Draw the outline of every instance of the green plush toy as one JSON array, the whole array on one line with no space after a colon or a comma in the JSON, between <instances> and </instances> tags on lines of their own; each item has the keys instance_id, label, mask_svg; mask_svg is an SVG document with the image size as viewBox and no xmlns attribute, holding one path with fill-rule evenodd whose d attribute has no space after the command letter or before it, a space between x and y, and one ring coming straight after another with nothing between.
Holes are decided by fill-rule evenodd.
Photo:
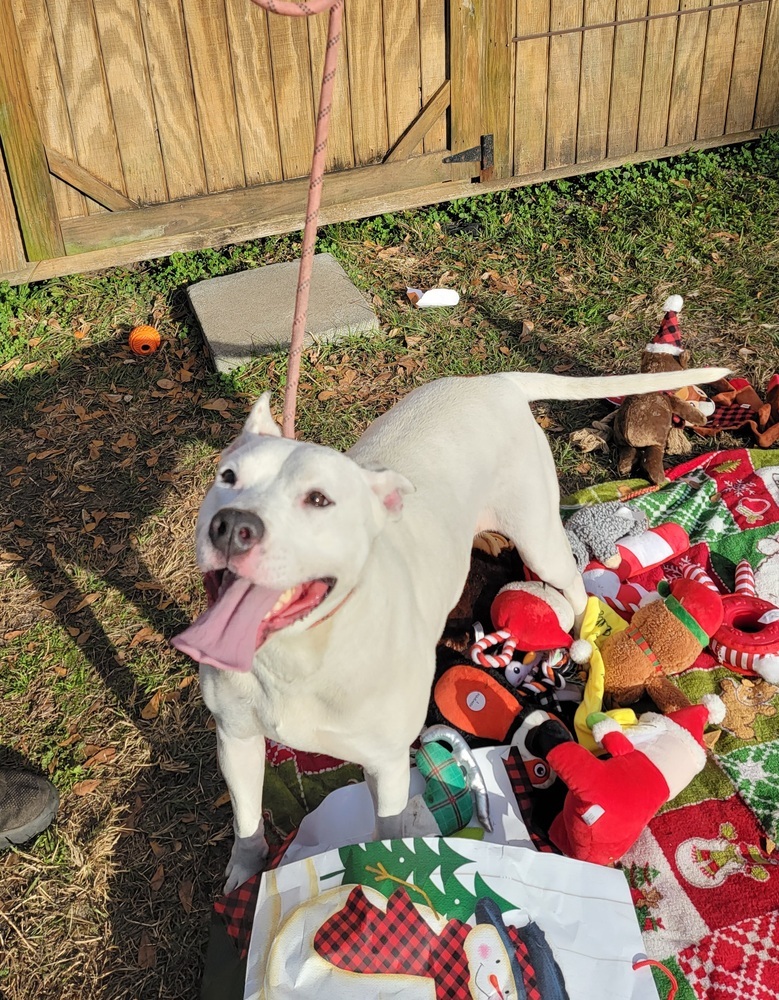
<instances>
[{"instance_id":1,"label":"green plush toy","mask_svg":"<svg viewBox=\"0 0 779 1000\"><path fill-rule=\"evenodd\" d=\"M425 790L421 798L431 821L436 825L443 836L450 836L467 827L475 813L484 830L492 831L487 792L483 776L466 742L456 730L444 725L436 725L424 730L420 737L420 747L416 752L416 765L425 782Z\"/></svg>"},{"instance_id":2,"label":"green plush toy","mask_svg":"<svg viewBox=\"0 0 779 1000\"><path fill-rule=\"evenodd\" d=\"M416 755L416 766L426 782L423 798L434 817L442 835L448 836L468 825L473 815L474 810L473 801L466 776L451 751L438 742L431 742L422 745Z\"/></svg>"}]
</instances>

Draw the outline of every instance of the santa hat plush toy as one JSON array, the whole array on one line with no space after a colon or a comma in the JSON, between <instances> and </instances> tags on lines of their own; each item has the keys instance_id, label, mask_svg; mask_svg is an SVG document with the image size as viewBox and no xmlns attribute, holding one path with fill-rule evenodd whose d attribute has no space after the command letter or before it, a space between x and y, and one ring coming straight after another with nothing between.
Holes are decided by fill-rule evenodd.
<instances>
[{"instance_id":1,"label":"santa hat plush toy","mask_svg":"<svg viewBox=\"0 0 779 1000\"><path fill-rule=\"evenodd\" d=\"M477 641L470 649L471 659L480 666L498 668L507 666L516 648L526 653L565 648L575 663L587 663L593 649L587 640L575 640L570 633L574 626L575 616L572 607L558 590L540 581L512 582L501 589L492 604L490 614L495 631ZM501 653L491 654L486 651L497 646L502 646Z\"/></svg>"},{"instance_id":2,"label":"santa hat plush toy","mask_svg":"<svg viewBox=\"0 0 779 1000\"><path fill-rule=\"evenodd\" d=\"M597 758L582 746L568 739L547 750L545 759L569 789L563 809L550 828L550 838L566 855L582 860L608 865L618 861L634 843L661 806L681 792L705 766L706 756L703 734L706 724L722 722L725 712L721 699L715 695L706 695L703 703L663 715L648 713L641 715L636 725L623 731L613 719L599 713L589 718L594 737L611 756L607 759Z\"/></svg>"},{"instance_id":3,"label":"santa hat plush toy","mask_svg":"<svg viewBox=\"0 0 779 1000\"><path fill-rule=\"evenodd\" d=\"M665 314L658 332L653 341L646 345L645 350L651 353L665 353L680 356L683 352L678 316L683 307L683 298L679 295L670 295L664 303L663 308Z\"/></svg>"}]
</instances>

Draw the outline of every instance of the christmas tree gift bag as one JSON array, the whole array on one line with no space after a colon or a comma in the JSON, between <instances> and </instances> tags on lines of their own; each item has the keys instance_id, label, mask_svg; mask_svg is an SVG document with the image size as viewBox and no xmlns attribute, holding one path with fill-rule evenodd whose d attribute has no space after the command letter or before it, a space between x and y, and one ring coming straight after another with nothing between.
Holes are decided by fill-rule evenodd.
<instances>
[{"instance_id":1,"label":"christmas tree gift bag","mask_svg":"<svg viewBox=\"0 0 779 1000\"><path fill-rule=\"evenodd\" d=\"M409 839L361 844L328 851L265 873L258 901L248 962L245 1000L488 1000L656 1000L657 993L649 970L632 968L644 950L626 880L621 872L526 849L455 837Z\"/></svg>"}]
</instances>

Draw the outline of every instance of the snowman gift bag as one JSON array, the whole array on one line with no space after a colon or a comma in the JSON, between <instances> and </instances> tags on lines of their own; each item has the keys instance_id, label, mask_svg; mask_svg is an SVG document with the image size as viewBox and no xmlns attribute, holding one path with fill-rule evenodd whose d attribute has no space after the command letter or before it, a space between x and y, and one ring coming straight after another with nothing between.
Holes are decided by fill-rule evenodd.
<instances>
[{"instance_id":1,"label":"snowman gift bag","mask_svg":"<svg viewBox=\"0 0 779 1000\"><path fill-rule=\"evenodd\" d=\"M265 873L260 890L248 960L245 1000L495 1000L656 1000L657 994L650 970L633 966L644 957L640 932L624 875L619 871L520 848L455 837L409 839L362 844L329 851Z\"/></svg>"}]
</instances>

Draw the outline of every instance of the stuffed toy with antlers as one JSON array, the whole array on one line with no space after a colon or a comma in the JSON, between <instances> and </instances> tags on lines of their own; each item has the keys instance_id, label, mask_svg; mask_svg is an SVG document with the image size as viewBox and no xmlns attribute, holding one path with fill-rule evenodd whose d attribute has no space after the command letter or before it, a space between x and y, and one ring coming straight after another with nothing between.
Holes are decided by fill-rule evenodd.
<instances>
[{"instance_id":1,"label":"stuffed toy with antlers","mask_svg":"<svg viewBox=\"0 0 779 1000\"><path fill-rule=\"evenodd\" d=\"M614 439L618 449L618 474L623 477L629 476L637 459L652 483L660 487L668 481L662 463L675 416L680 418L687 424L701 426L706 424L705 411L713 412L713 404L688 402L685 389L674 393L651 393L628 397L620 405L614 421ZM683 296L671 295L664 304L665 315L658 333L652 342L646 345L641 359L640 370L646 373L677 371L687 369L689 354L682 347L678 318L683 306ZM692 398L698 398L702 395L698 389Z\"/></svg>"}]
</instances>

